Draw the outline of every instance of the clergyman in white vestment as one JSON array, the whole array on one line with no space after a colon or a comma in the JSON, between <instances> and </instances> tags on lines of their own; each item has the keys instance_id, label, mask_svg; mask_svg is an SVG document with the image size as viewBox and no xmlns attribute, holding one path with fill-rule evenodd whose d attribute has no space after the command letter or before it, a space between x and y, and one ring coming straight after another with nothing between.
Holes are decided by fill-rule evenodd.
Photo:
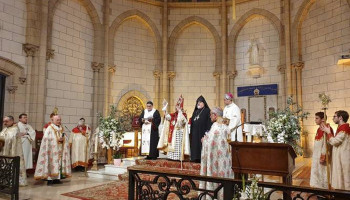
<instances>
[{"instance_id":1,"label":"clergyman in white vestment","mask_svg":"<svg viewBox=\"0 0 350 200\"><path fill-rule=\"evenodd\" d=\"M224 120L225 118L229 120L229 122L228 126L232 132L231 133L231 141L235 141L236 139L235 135L236 136L237 134L237 141L242 142L243 142L243 137L241 117L241 112L239 107L234 103L233 102L233 95L230 93L226 93L225 96L224 102L226 106L225 107L223 112L223 116Z\"/></svg>"},{"instance_id":2,"label":"clergyman in white vestment","mask_svg":"<svg viewBox=\"0 0 350 200\"><path fill-rule=\"evenodd\" d=\"M21 134L23 135L21 139L22 143L23 152L25 164L26 169L32 169L33 167L32 147L32 146L35 141L36 133L34 129L27 123L28 119L27 114L21 114L19 117L18 127Z\"/></svg>"}]
</instances>

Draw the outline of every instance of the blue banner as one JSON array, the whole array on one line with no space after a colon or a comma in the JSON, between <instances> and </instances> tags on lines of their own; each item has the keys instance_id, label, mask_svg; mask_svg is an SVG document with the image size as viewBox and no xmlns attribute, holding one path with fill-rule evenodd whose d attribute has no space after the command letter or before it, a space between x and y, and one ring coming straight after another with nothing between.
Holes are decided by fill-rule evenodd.
<instances>
[{"instance_id":1,"label":"blue banner","mask_svg":"<svg viewBox=\"0 0 350 200\"><path fill-rule=\"evenodd\" d=\"M261 85L251 86L237 87L237 93L238 97L250 96L259 95L278 95L278 84L270 84L266 85Z\"/></svg>"}]
</instances>

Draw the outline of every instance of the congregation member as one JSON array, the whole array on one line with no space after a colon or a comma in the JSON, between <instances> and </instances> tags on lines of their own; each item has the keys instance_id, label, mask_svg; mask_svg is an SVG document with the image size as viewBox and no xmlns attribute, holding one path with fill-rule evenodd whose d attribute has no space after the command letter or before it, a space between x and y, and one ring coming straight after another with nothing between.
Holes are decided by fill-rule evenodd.
<instances>
[{"instance_id":1,"label":"congregation member","mask_svg":"<svg viewBox=\"0 0 350 200\"><path fill-rule=\"evenodd\" d=\"M72 130L72 134L70 134L69 141L69 142L71 149L71 158L72 168L74 168L83 172L88 165L89 153L89 149L88 145L89 141L89 138L91 134L91 130L89 126L85 124L85 119L81 118L78 123L76 127Z\"/></svg>"},{"instance_id":2,"label":"congregation member","mask_svg":"<svg viewBox=\"0 0 350 200\"><path fill-rule=\"evenodd\" d=\"M27 169L32 169L33 167L32 148L32 146L35 140L36 134L35 130L28 124L28 118L27 114L23 114L25 113L19 115L19 121L17 124L18 127L21 135L22 135L21 139L23 152L24 157L25 167Z\"/></svg>"},{"instance_id":3,"label":"congregation member","mask_svg":"<svg viewBox=\"0 0 350 200\"><path fill-rule=\"evenodd\" d=\"M207 131L209 131L212 124L210 117L210 109L204 97L202 96L201 96L197 99L195 108L192 115L191 122L190 130L191 144L191 161L194 162L200 163L202 146L201 140Z\"/></svg>"},{"instance_id":4,"label":"congregation member","mask_svg":"<svg viewBox=\"0 0 350 200\"><path fill-rule=\"evenodd\" d=\"M35 180L47 180L47 185L57 184L61 183L60 179L66 178L71 176L71 171L70 152L68 138L64 131L63 127L61 123L61 118L58 114L53 117L53 123L48 126L44 133L41 144L39 152L37 164L34 176Z\"/></svg>"},{"instance_id":5,"label":"congregation member","mask_svg":"<svg viewBox=\"0 0 350 200\"><path fill-rule=\"evenodd\" d=\"M4 128L0 133L0 155L5 156L19 156L20 158L20 164L19 181L19 185L22 186L26 186L27 184L27 178L25 164L22 147L22 142L21 137L22 139L23 134L20 133L18 126L14 123L14 119L13 116L7 116L3 118L3 122Z\"/></svg>"},{"instance_id":6,"label":"congregation member","mask_svg":"<svg viewBox=\"0 0 350 200\"><path fill-rule=\"evenodd\" d=\"M227 142L227 138L230 133L230 131L227 125L223 123L223 110L217 107L211 110L210 115L211 121L214 122L209 132L203 137L202 141L201 164L200 175L205 176L217 177L224 178L231 178L233 173L231 167L232 167L231 154L229 147L229 143ZM200 189L214 190L218 187L218 183L206 182L200 181ZM221 190L218 195L218 199L223 199L223 190Z\"/></svg>"},{"instance_id":7,"label":"congregation member","mask_svg":"<svg viewBox=\"0 0 350 200\"><path fill-rule=\"evenodd\" d=\"M167 154L167 158L173 160L178 160L182 161L185 159L185 155L190 156L190 149L189 138L188 127L187 116L183 109L184 99L181 94L178 100L175 108L176 110L175 112L170 114L166 114L165 118L162 132L157 146L159 150L163 150Z\"/></svg>"},{"instance_id":8,"label":"congregation member","mask_svg":"<svg viewBox=\"0 0 350 200\"><path fill-rule=\"evenodd\" d=\"M333 135L330 126L321 125L323 131L327 133L328 140L329 144L333 146L332 153L332 174L331 185L334 189L345 190L350 190L350 128L347 122L349 118L349 113L343 110L338 110L340 111L336 111L333 117L333 122L338 125L338 127L335 135Z\"/></svg>"},{"instance_id":9,"label":"congregation member","mask_svg":"<svg viewBox=\"0 0 350 200\"><path fill-rule=\"evenodd\" d=\"M232 140L230 141L236 141L243 142L243 137L241 117L241 112L239 107L234 103L233 102L233 94L231 93L226 93L225 96L224 100L225 106L223 113L224 123L228 124L229 129L230 127L231 133L228 137ZM237 134L237 139L236 137Z\"/></svg>"},{"instance_id":10,"label":"congregation member","mask_svg":"<svg viewBox=\"0 0 350 200\"><path fill-rule=\"evenodd\" d=\"M140 123L142 127L142 131L141 154L145 154L147 155L146 159L150 159L153 160L157 159L159 155L159 151L157 148L158 143L159 139L159 132L158 128L161 122L161 119L159 111L154 108L153 107L153 102L149 100L146 104L146 108L142 113L139 118L139 123Z\"/></svg>"},{"instance_id":11,"label":"congregation member","mask_svg":"<svg viewBox=\"0 0 350 200\"><path fill-rule=\"evenodd\" d=\"M322 188L327 189L328 187L326 159L326 145L327 145L326 141L327 137L322 129L322 127L329 127L332 134L333 134L333 130L330 126L330 125L325 123L325 116L323 112L317 112L315 115L315 123L319 126L316 133L313 152L311 169L310 182L310 186L313 187Z\"/></svg>"}]
</instances>

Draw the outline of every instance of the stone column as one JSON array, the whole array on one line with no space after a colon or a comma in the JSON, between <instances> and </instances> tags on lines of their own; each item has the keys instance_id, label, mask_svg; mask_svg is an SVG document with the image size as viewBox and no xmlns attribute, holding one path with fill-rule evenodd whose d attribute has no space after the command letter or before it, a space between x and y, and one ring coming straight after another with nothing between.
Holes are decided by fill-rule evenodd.
<instances>
[{"instance_id":1,"label":"stone column","mask_svg":"<svg viewBox=\"0 0 350 200\"><path fill-rule=\"evenodd\" d=\"M227 91L227 53L228 55L227 48L227 13L226 0L222 0L221 13L221 32L222 52L222 83L220 88L217 88L219 94L224 95ZM219 100L219 101L217 105L221 107L225 106L224 105L224 102Z\"/></svg>"},{"instance_id":2,"label":"stone column","mask_svg":"<svg viewBox=\"0 0 350 200\"><path fill-rule=\"evenodd\" d=\"M162 22L162 62L163 66L162 71L163 72L162 79L162 90L161 95L162 99L168 100L169 106L172 100L168 94L171 93L168 89L169 89L168 72L167 74L168 68L168 21L168 0L164 0L163 4Z\"/></svg>"},{"instance_id":3,"label":"stone column","mask_svg":"<svg viewBox=\"0 0 350 200\"><path fill-rule=\"evenodd\" d=\"M292 64L293 72L293 80L295 87L296 94L295 95L295 101L296 101L298 105L302 106L302 80L301 76L302 70L304 66L304 62L300 61ZM308 151L307 153L308 147L307 143L308 144L307 140L308 140L307 136L303 130L303 122L301 119L300 123L301 127L301 145L303 149L303 155L304 157L308 157Z\"/></svg>"},{"instance_id":4,"label":"stone column","mask_svg":"<svg viewBox=\"0 0 350 200\"><path fill-rule=\"evenodd\" d=\"M285 39L285 44L286 52L285 50L286 56L286 84L287 82L286 89L286 95L289 96L293 96L293 86L292 75L291 56L291 32L290 28L291 24L290 19L290 0L285 0L283 6L283 19Z\"/></svg>"},{"instance_id":5,"label":"stone column","mask_svg":"<svg viewBox=\"0 0 350 200\"><path fill-rule=\"evenodd\" d=\"M228 87L228 91L232 93L233 95L234 93L234 78L236 77L237 73L237 71L232 71L234 72L230 71L232 72L228 72L227 77L228 75L228 85L229 83Z\"/></svg>"},{"instance_id":6,"label":"stone column","mask_svg":"<svg viewBox=\"0 0 350 200\"><path fill-rule=\"evenodd\" d=\"M281 74L281 83L280 87L282 92L280 95L282 97L282 101L281 104L282 108L284 108L286 104L286 66L284 65L279 65L278 68L278 70Z\"/></svg>"},{"instance_id":7,"label":"stone column","mask_svg":"<svg viewBox=\"0 0 350 200\"><path fill-rule=\"evenodd\" d=\"M25 44L23 44L23 49L26 54L27 71L24 77L20 77L22 78L22 83L23 85L26 81L25 98L25 114L26 112L29 116L31 102L32 102L30 97L31 93L32 79L32 69L34 66L34 59L33 59L36 52L38 51L39 47L35 45L27 43Z\"/></svg>"},{"instance_id":8,"label":"stone column","mask_svg":"<svg viewBox=\"0 0 350 200\"><path fill-rule=\"evenodd\" d=\"M109 88L110 80L110 73L108 73L112 70L113 72L113 66L109 66L113 64L109 62L109 52L108 48L109 36L109 26L110 4L111 0L104 0L104 9L103 7L104 13L103 21L104 31L104 65L109 67L105 67L104 72L104 116L108 115L110 99L110 86Z\"/></svg>"},{"instance_id":9,"label":"stone column","mask_svg":"<svg viewBox=\"0 0 350 200\"><path fill-rule=\"evenodd\" d=\"M99 76L100 68L101 70L104 66L104 64L102 63L92 62L91 65L91 67L93 71L93 81L94 79L93 88L94 92L93 93L93 112L92 116L93 118L92 123L92 127L95 128L97 127L98 121L97 121L98 119L96 118L98 110L98 104L99 86Z\"/></svg>"},{"instance_id":10,"label":"stone column","mask_svg":"<svg viewBox=\"0 0 350 200\"><path fill-rule=\"evenodd\" d=\"M298 105L302 106L302 70L304 66L304 62L297 62L292 64L295 71L296 79L296 91L297 101Z\"/></svg>"},{"instance_id":11,"label":"stone column","mask_svg":"<svg viewBox=\"0 0 350 200\"><path fill-rule=\"evenodd\" d=\"M169 83L168 81L169 89L168 87L169 95L168 93L169 101L168 101L170 109L174 108L174 89L173 82L176 75L176 72L172 71L169 71L167 74Z\"/></svg>"},{"instance_id":12,"label":"stone column","mask_svg":"<svg viewBox=\"0 0 350 200\"><path fill-rule=\"evenodd\" d=\"M215 89L216 95L215 105L218 106L220 105L220 88L219 90L220 86L220 77L221 73L219 72L214 72L213 75L215 77L216 85Z\"/></svg>"},{"instance_id":13,"label":"stone column","mask_svg":"<svg viewBox=\"0 0 350 200\"><path fill-rule=\"evenodd\" d=\"M155 93L154 104L157 109L158 109L162 108L160 99L160 78L162 73L158 70L155 70L153 73L155 80Z\"/></svg>"},{"instance_id":14,"label":"stone column","mask_svg":"<svg viewBox=\"0 0 350 200\"><path fill-rule=\"evenodd\" d=\"M9 93L9 100L10 104L9 113L12 113L10 114L14 115L15 99L15 93L18 88L18 86L13 84L8 86L6 87L8 88L6 88Z\"/></svg>"}]
</instances>

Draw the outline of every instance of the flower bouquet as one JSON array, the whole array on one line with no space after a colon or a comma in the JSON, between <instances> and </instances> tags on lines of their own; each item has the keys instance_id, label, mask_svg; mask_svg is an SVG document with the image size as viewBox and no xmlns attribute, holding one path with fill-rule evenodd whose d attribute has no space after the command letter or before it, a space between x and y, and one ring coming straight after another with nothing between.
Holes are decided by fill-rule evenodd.
<instances>
[{"instance_id":1,"label":"flower bouquet","mask_svg":"<svg viewBox=\"0 0 350 200\"><path fill-rule=\"evenodd\" d=\"M306 118L310 114L307 112L303 112L302 108L298 104L294 103L292 97L287 98L287 105L285 109L270 113L270 119L266 123L267 130L268 136L267 136L269 141L288 144L292 146L297 154L300 155L302 154L302 149L300 145L300 136L301 128L300 121ZM294 107L294 109L291 108Z\"/></svg>"}]
</instances>

